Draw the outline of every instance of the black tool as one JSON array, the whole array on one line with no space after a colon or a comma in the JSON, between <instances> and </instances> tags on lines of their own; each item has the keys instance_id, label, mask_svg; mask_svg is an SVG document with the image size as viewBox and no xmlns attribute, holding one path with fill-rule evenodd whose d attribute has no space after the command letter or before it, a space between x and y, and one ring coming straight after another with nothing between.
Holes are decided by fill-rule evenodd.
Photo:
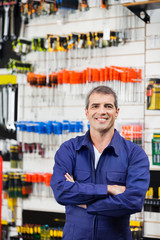
<instances>
[{"instance_id":1,"label":"black tool","mask_svg":"<svg viewBox=\"0 0 160 240\"><path fill-rule=\"evenodd\" d=\"M61 7L66 8L74 9L78 9L78 4L79 4L78 0L62 0L62 1L61 5L62 3Z\"/></svg>"}]
</instances>

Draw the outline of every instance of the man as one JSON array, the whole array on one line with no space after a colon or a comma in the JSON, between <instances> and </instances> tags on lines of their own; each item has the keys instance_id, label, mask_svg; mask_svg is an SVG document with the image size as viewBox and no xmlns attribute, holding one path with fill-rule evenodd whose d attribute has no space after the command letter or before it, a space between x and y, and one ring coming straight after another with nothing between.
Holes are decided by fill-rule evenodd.
<instances>
[{"instance_id":1,"label":"man","mask_svg":"<svg viewBox=\"0 0 160 240\"><path fill-rule=\"evenodd\" d=\"M114 128L114 124L119 112L117 101L117 97L115 93L111 88L104 86L99 86L91 91L87 97L85 113L90 125L90 130L84 136L80 136L63 143L60 147L55 156L55 165L51 181L51 185L57 202L66 206L66 222L64 227L63 236L63 240L132 240L129 224L130 214L141 211L146 192L149 185L149 163L148 158L142 148L135 144L122 138Z\"/></svg>"}]
</instances>

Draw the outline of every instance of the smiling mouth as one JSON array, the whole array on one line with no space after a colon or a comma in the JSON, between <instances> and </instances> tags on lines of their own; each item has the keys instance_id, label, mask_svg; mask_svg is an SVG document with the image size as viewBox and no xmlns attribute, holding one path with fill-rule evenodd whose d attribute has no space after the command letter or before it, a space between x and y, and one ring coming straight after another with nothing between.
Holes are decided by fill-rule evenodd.
<instances>
[{"instance_id":1,"label":"smiling mouth","mask_svg":"<svg viewBox=\"0 0 160 240\"><path fill-rule=\"evenodd\" d=\"M104 122L108 120L108 118L95 118L96 120L100 122Z\"/></svg>"}]
</instances>

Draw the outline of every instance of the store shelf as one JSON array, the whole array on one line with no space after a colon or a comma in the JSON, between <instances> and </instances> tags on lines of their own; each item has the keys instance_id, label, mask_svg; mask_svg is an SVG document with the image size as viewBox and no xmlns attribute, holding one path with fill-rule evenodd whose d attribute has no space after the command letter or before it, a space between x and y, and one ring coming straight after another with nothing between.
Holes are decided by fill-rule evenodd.
<instances>
[{"instance_id":1,"label":"store shelf","mask_svg":"<svg viewBox=\"0 0 160 240\"><path fill-rule=\"evenodd\" d=\"M160 171L160 166L157 166L155 165L150 167L150 171Z\"/></svg>"},{"instance_id":2,"label":"store shelf","mask_svg":"<svg viewBox=\"0 0 160 240\"><path fill-rule=\"evenodd\" d=\"M144 223L144 236L146 240L149 239L147 240L154 239L152 240L160 239L159 230L160 226L160 222L158 222L155 218L154 220L146 221ZM154 213L150 212L149 211L150 219L153 218L153 214ZM157 218L159 218L159 212L157 215ZM157 221L154 221L155 220Z\"/></svg>"},{"instance_id":3,"label":"store shelf","mask_svg":"<svg viewBox=\"0 0 160 240\"><path fill-rule=\"evenodd\" d=\"M160 110L149 110L145 109L145 116L149 116L160 117Z\"/></svg>"},{"instance_id":4,"label":"store shelf","mask_svg":"<svg viewBox=\"0 0 160 240\"><path fill-rule=\"evenodd\" d=\"M160 7L160 0L152 0L148 1L144 1L128 3L121 4L125 7L126 7L137 16L146 23L150 23L150 16L145 12L148 10L159 9Z\"/></svg>"},{"instance_id":5,"label":"store shelf","mask_svg":"<svg viewBox=\"0 0 160 240\"><path fill-rule=\"evenodd\" d=\"M54 198L54 197L49 198L33 197L30 196L30 198L24 200L23 203L23 210L27 210L44 211L50 211L62 213L65 213L65 207L57 203L55 199Z\"/></svg>"}]
</instances>

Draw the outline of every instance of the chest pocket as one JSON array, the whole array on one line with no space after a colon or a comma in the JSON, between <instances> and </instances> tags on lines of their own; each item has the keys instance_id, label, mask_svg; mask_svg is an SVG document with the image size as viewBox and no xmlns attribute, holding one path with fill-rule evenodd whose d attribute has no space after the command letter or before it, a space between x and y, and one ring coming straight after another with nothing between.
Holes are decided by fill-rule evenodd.
<instances>
[{"instance_id":1,"label":"chest pocket","mask_svg":"<svg viewBox=\"0 0 160 240\"><path fill-rule=\"evenodd\" d=\"M91 175L90 171L84 171L79 169L75 169L74 174L74 179L75 181L88 183L91 182Z\"/></svg>"},{"instance_id":2,"label":"chest pocket","mask_svg":"<svg viewBox=\"0 0 160 240\"><path fill-rule=\"evenodd\" d=\"M117 172L111 171L113 172L107 172L107 183L113 185L125 185L126 183L126 173L124 172Z\"/></svg>"}]
</instances>

